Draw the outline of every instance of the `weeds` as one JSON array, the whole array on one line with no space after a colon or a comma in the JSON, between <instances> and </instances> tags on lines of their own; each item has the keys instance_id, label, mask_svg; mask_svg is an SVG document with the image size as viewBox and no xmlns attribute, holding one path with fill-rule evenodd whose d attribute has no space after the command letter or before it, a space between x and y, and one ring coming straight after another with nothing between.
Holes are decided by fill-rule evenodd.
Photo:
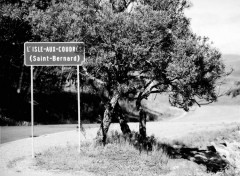
<instances>
[{"instance_id":1,"label":"weeds","mask_svg":"<svg viewBox=\"0 0 240 176\"><path fill-rule=\"evenodd\" d=\"M51 170L56 170L66 172L78 172L82 171L96 175L127 176L147 175L151 176L160 175L165 175L169 173L174 176L237 176L240 174L231 168L220 173L214 173L208 172L207 165L202 165L183 159L185 157L172 157L175 156L179 156L185 149L190 151L196 148L187 148L184 141L175 141L171 143L161 143L153 136L147 137L143 141L137 132L133 132L127 135L124 135L116 131L112 131L108 136L106 145L103 146L100 139L96 139L95 143L83 143L81 147L81 154L77 152L77 146L68 146L63 148L59 147L52 148L36 156L36 166L42 169ZM236 132L239 128L229 128L227 132L232 133ZM205 141L212 139L215 134L211 134L213 136L206 139L202 135L202 139L207 140ZM174 148L174 146L181 146L183 148ZM211 154L207 151L205 152L209 155ZM195 150L199 152L203 150Z\"/></svg>"},{"instance_id":2,"label":"weeds","mask_svg":"<svg viewBox=\"0 0 240 176\"><path fill-rule=\"evenodd\" d=\"M41 154L38 154L36 158L36 166L49 170L74 171L76 172L82 170L93 173L97 175L148 175L146 174L154 175L158 175L169 172L169 170L167 166L169 158L161 151L155 151L150 154L143 152L140 156L138 151L131 145L127 143L123 143L120 145L112 143L108 143L105 147L98 145L93 145L89 143L86 143L81 146L81 153L77 155L77 146L68 146L64 148L57 147L52 149L50 149Z\"/></svg>"}]
</instances>

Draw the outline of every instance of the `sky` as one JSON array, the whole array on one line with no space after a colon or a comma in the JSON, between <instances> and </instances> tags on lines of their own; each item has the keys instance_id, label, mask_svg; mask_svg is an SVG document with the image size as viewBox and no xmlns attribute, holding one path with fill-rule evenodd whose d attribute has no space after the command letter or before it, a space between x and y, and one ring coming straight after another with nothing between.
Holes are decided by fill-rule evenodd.
<instances>
[{"instance_id":1,"label":"sky","mask_svg":"<svg viewBox=\"0 0 240 176\"><path fill-rule=\"evenodd\" d=\"M191 18L191 27L194 33L199 34L197 35L209 37L210 41L213 41L213 46L219 49L221 53L226 54L235 54L240 55L240 0L189 0L192 4L191 8L186 10L185 13L187 17Z\"/></svg>"}]
</instances>

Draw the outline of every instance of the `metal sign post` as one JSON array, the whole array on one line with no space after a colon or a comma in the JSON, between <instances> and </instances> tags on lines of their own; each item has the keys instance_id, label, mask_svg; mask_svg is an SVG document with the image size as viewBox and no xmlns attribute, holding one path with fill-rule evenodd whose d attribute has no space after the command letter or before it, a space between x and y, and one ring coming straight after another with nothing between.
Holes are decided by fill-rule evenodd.
<instances>
[{"instance_id":1,"label":"metal sign post","mask_svg":"<svg viewBox=\"0 0 240 176\"><path fill-rule=\"evenodd\" d=\"M78 128L79 126L78 130L79 134L78 136L79 138L78 137L79 143L79 149L78 150L80 154L81 143L80 138L81 127L80 124L80 86L79 71L79 64L77 67L77 77L78 85L77 83L78 91L77 89L78 93Z\"/></svg>"},{"instance_id":2,"label":"metal sign post","mask_svg":"<svg viewBox=\"0 0 240 176\"><path fill-rule=\"evenodd\" d=\"M31 129L32 143L32 158L34 158L34 138L33 140L34 136L34 109L33 94L33 66L31 66Z\"/></svg>"},{"instance_id":3,"label":"metal sign post","mask_svg":"<svg viewBox=\"0 0 240 176\"><path fill-rule=\"evenodd\" d=\"M32 158L36 157L35 156L34 151L34 114L33 85L33 66L77 66L77 78L78 84L77 82L78 100L78 139L79 145L78 152L80 153L81 144L80 137L81 130L80 121L80 88L79 69L79 65L83 65L82 64L85 60L85 52L84 43L80 42L28 42L24 43L24 64L27 66L31 66L31 120L32 154Z\"/></svg>"}]
</instances>

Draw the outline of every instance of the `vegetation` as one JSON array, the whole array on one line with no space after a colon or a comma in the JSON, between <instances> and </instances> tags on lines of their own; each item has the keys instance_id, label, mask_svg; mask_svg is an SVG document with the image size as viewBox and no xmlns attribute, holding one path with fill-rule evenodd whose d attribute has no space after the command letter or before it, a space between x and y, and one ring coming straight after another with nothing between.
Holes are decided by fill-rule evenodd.
<instances>
[{"instance_id":1,"label":"vegetation","mask_svg":"<svg viewBox=\"0 0 240 176\"><path fill-rule=\"evenodd\" d=\"M219 130L211 131L207 131L199 133L194 133L194 132L187 135L187 137L175 141L173 141L177 143L180 141L185 145L189 147L194 147L205 148L210 145L211 145L211 142L222 142L227 141L231 142L235 141L240 142L239 138L240 124L238 123L233 123L231 124L225 125L225 127L223 127Z\"/></svg>"},{"instance_id":2,"label":"vegetation","mask_svg":"<svg viewBox=\"0 0 240 176\"><path fill-rule=\"evenodd\" d=\"M170 174L174 176L181 175L185 176L189 175L204 176L220 176L231 175L235 176L239 173L233 168L223 168L226 170L219 170L220 163L218 163L218 160L212 160L216 156L210 151L206 151L206 156L214 163L204 162L200 165L198 165L196 160L188 159L187 161L186 155L192 158L192 153L181 153L181 151L190 150L196 150L199 144L197 140L190 142L194 147L190 148L186 144L185 146L183 141L179 142L174 141L170 142L169 141L164 143L158 141L152 136L147 138L153 147L149 149L146 148L139 143L139 134L135 132L132 132L130 137L113 131L108 137L106 146L104 147L98 143L84 143L81 147L81 153L76 155L78 146L55 147L47 150L41 153L37 154L35 164L40 169L48 170L52 172L57 171L79 173L90 175L109 175L107 174L116 175L142 175L146 174L155 175L166 175ZM234 136L236 125L231 126L233 127L229 127L228 133L221 133L217 138L222 138L227 135L230 136ZM196 151L196 159L199 159L202 151L204 151L202 147L200 151ZM208 140L207 135L196 134L202 136L204 141ZM215 136L216 132L208 132L211 136ZM173 147L177 145L182 147L181 149ZM218 170L214 170L213 166L219 169Z\"/></svg>"},{"instance_id":3,"label":"vegetation","mask_svg":"<svg viewBox=\"0 0 240 176\"><path fill-rule=\"evenodd\" d=\"M213 154L214 162L208 160L202 161L191 156L196 156L196 152L202 152L197 148L208 145L210 141L220 140L216 137L234 137L239 129L232 129L226 130L222 133L203 134L193 134L185 140L176 141L172 143L160 143L152 136L146 137L146 110L142 102L153 94L166 94L171 105L188 111L191 106L195 105L199 106L217 101L219 95L217 90L222 83L221 81L227 74L221 58L221 53L209 44L208 39L193 33L190 28L190 21L184 14L184 9L191 7L187 0L77 0L15 0L9 1L5 0L0 3L0 32L5 35L0 35L0 82L4 85L0 87L0 119L1 125L14 124L21 124L21 121L30 121L30 71L23 63L23 45L25 41L44 42L60 42L81 41L85 43L87 61L80 67L81 95L81 109L82 121L94 123L100 118L101 126L98 133L100 137L95 145L87 143L82 145L80 154L76 155L76 146L70 146L66 148L55 147L37 155L36 166L50 170L55 170L80 172L84 170L88 173L116 175L165 175L169 173L184 175L215 175L206 171L216 172L226 168L227 164L212 151L204 151L208 155ZM76 81L76 67L34 67L34 101L36 122L44 124L57 123L75 123L77 118ZM134 111L133 115L139 115L140 127L139 133L132 132L128 126L126 116L129 111L129 105ZM119 120L123 134L113 133L107 139L107 133L110 125L113 120ZM228 93L234 97L240 94L238 87ZM235 174L230 169L223 174ZM194 163L183 159L195 159ZM188 151L190 146L193 150L194 154ZM176 149L174 145L182 147ZM102 141L105 146L99 145ZM200 162L202 166L196 164Z\"/></svg>"},{"instance_id":4,"label":"vegetation","mask_svg":"<svg viewBox=\"0 0 240 176\"><path fill-rule=\"evenodd\" d=\"M160 94L164 92L169 95L169 101L171 105L187 110L195 104L199 105L216 101L218 96L216 90L220 78L226 75L219 51L211 47L206 38L197 36L190 29L190 21L184 16L184 10L190 6L186 0L130 1L99 1L95 0L89 1L82 0L60 1L28 1L12 1L11 3L4 1L1 5L0 31L7 34L1 38L1 64L4 68L0 74L2 80L6 85L1 92L7 92L11 90L21 97L22 105L26 108L29 101L29 79L23 79L29 76L29 70L23 66L23 42L28 41L52 41L56 42L81 41L85 43L87 61L81 68L81 81L84 86L85 93L96 94L101 98L102 106L105 110L95 114L102 119L102 128L98 133L105 142L108 129L113 117L118 118L124 134L131 133L119 102L122 99L135 100L137 109L141 112L142 131L146 131L146 113L142 107L141 101L148 98L150 94L156 93ZM68 82L76 83L76 70L72 67L36 67L34 70L35 92L41 96L36 96L36 105L41 102L42 116L53 110L43 107L45 101L39 98L43 95L49 95L56 91L62 94L64 85ZM6 94L1 103L1 107L9 112L10 104L6 106L5 102L10 95ZM74 114L61 113L60 117L52 113L52 119L63 119ZM58 105L57 111L61 112L62 106ZM71 107L64 112L72 112ZM24 111L29 113L29 108Z\"/></svg>"},{"instance_id":5,"label":"vegetation","mask_svg":"<svg viewBox=\"0 0 240 176\"><path fill-rule=\"evenodd\" d=\"M81 154L76 156L77 147L68 146L67 148L57 148L49 150L42 154L37 156L37 160L36 165L45 169L49 170L53 170L61 168L60 170L64 171L69 172L69 170L74 171L85 171L99 175L109 175L107 174L116 175L132 175L146 174L157 175L168 172L168 168L165 167L168 162L168 158L161 152L156 152L149 155L145 154L139 155L137 150L136 150L131 146L127 144L120 145L112 144L106 145L105 149L101 146L95 147L88 144L84 144L81 149ZM49 165L48 164L50 157L53 164ZM58 155L60 151L63 155Z\"/></svg>"}]
</instances>

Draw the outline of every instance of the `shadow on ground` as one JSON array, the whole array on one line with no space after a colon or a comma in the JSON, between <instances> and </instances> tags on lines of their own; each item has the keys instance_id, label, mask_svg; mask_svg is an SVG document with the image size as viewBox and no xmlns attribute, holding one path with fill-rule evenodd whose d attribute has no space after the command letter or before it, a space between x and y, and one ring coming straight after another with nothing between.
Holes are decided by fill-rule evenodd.
<instances>
[{"instance_id":1,"label":"shadow on ground","mask_svg":"<svg viewBox=\"0 0 240 176\"><path fill-rule=\"evenodd\" d=\"M173 144L173 145L165 143L158 142L154 136L147 137L143 140L137 132L132 132L131 134L125 135L120 134L116 131L115 131L108 137L107 142L108 143L121 143L121 141L129 142L129 144L135 146L135 148L139 150L140 154L143 151L150 152L154 149L155 150L162 150L170 157L168 158L177 159L186 159L206 167L208 172L213 172L215 173L227 169L230 164L227 159L221 156L216 150L214 146L209 146L205 149L193 148L188 147L183 144Z\"/></svg>"},{"instance_id":2,"label":"shadow on ground","mask_svg":"<svg viewBox=\"0 0 240 176\"><path fill-rule=\"evenodd\" d=\"M183 145L178 145L172 146L168 144L164 144L158 143L158 149L162 149L167 153L169 157L177 159L177 158L180 159L180 158L189 160L202 165L206 166L207 170L207 171L216 173L217 172L225 170L229 165L229 162L219 154L213 146L208 146L207 149L202 150L197 148L190 148Z\"/></svg>"}]
</instances>

